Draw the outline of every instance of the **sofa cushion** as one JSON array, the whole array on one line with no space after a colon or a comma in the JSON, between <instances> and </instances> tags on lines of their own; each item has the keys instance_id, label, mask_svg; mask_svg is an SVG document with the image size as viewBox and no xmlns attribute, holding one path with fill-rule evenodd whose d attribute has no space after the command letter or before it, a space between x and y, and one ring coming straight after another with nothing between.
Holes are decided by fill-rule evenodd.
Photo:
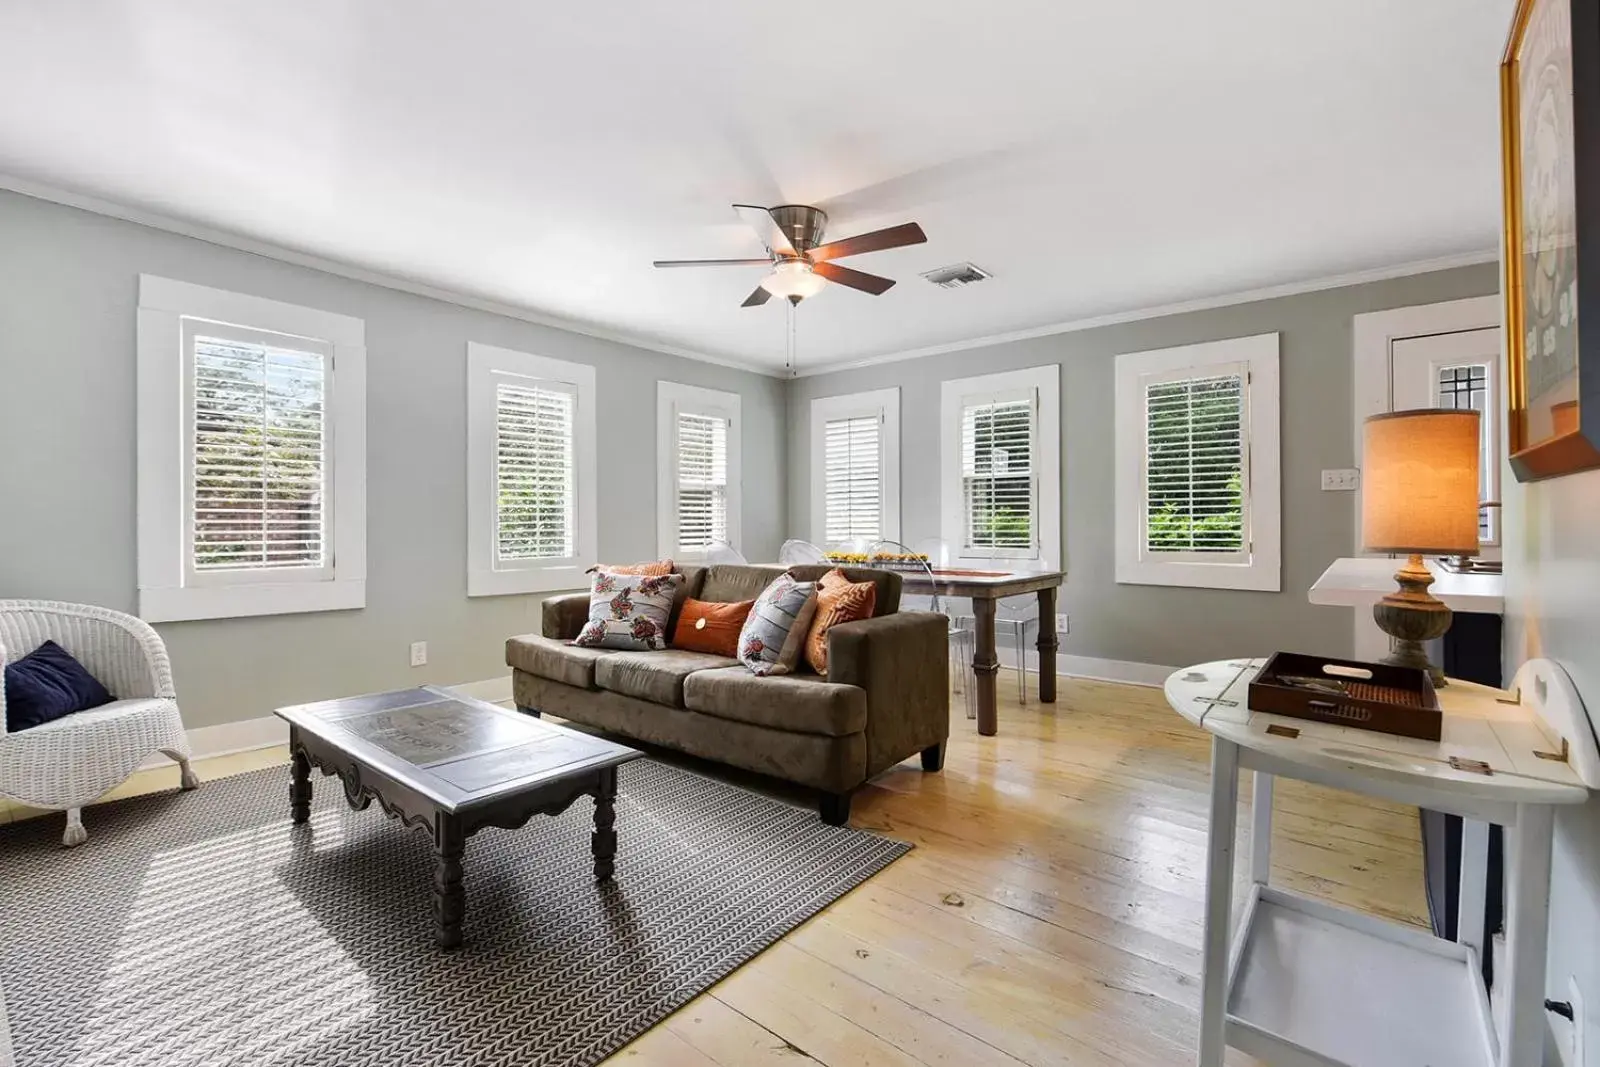
<instances>
[{"instance_id":1,"label":"sofa cushion","mask_svg":"<svg viewBox=\"0 0 1600 1067\"><path fill-rule=\"evenodd\" d=\"M792 732L841 737L862 732L866 726L867 706L865 691L857 686L831 683L813 675L756 676L741 667L699 671L687 677L683 689L686 708L723 719Z\"/></svg>"},{"instance_id":2,"label":"sofa cushion","mask_svg":"<svg viewBox=\"0 0 1600 1067\"><path fill-rule=\"evenodd\" d=\"M667 649L659 651L637 652L618 652L599 659L595 666L595 684L602 689L672 707L683 708L684 680L696 672L736 665L738 661L733 658L683 650Z\"/></svg>"},{"instance_id":3,"label":"sofa cushion","mask_svg":"<svg viewBox=\"0 0 1600 1067\"><path fill-rule=\"evenodd\" d=\"M530 634L509 638L506 647L506 661L509 666L527 673L581 688L596 689L595 666L598 661L614 653L609 650L585 648L573 645L558 639Z\"/></svg>"},{"instance_id":4,"label":"sofa cushion","mask_svg":"<svg viewBox=\"0 0 1600 1067\"><path fill-rule=\"evenodd\" d=\"M730 603L756 599L777 577L785 573L786 568L779 566L717 564L707 568L701 588L694 596L700 600Z\"/></svg>"}]
</instances>

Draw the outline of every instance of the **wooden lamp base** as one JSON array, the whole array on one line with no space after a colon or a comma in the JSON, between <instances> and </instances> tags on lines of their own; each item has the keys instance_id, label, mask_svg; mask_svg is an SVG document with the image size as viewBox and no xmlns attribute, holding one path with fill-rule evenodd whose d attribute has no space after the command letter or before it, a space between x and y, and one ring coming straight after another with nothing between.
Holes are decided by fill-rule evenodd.
<instances>
[{"instance_id":1,"label":"wooden lamp base","mask_svg":"<svg viewBox=\"0 0 1600 1067\"><path fill-rule=\"evenodd\" d=\"M1394 639L1394 650L1380 662L1390 665L1427 669L1436 687L1446 685L1442 669L1430 663L1423 643L1443 636L1450 628L1453 616L1452 610L1428 591L1435 579L1423 562L1420 554L1413 553L1394 577L1400 589L1383 597L1373 608L1374 619L1381 630Z\"/></svg>"}]
</instances>

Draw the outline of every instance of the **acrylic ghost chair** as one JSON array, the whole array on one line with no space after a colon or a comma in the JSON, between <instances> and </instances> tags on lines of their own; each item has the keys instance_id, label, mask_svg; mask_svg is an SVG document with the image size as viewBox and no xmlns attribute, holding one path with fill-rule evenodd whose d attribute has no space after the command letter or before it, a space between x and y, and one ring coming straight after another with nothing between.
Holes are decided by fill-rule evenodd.
<instances>
[{"instance_id":1,"label":"acrylic ghost chair","mask_svg":"<svg viewBox=\"0 0 1600 1067\"><path fill-rule=\"evenodd\" d=\"M965 619L956 619L939 595L936 587L931 596L902 596L902 609L944 613L950 620L948 635L950 653L955 662L952 674L954 690L962 695L967 718L976 719L976 684L973 662L976 650L974 629L968 626ZM877 557L891 549L916 558L914 566L922 570L931 584L935 583L935 565L944 566L949 560L948 544L941 539L928 539L920 542L917 551L893 539L882 539L870 546L869 557Z\"/></svg>"}]
</instances>

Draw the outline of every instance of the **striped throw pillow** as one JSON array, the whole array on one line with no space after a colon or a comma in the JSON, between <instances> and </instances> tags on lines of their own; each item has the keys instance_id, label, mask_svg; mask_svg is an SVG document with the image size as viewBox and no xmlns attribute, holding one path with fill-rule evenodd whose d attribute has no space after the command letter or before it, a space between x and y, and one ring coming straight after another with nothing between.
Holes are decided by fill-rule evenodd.
<instances>
[{"instance_id":1,"label":"striped throw pillow","mask_svg":"<svg viewBox=\"0 0 1600 1067\"><path fill-rule=\"evenodd\" d=\"M798 581L787 573L775 579L759 596L746 619L738 640L738 658L757 676L790 674L799 662L816 604L816 583Z\"/></svg>"}]
</instances>

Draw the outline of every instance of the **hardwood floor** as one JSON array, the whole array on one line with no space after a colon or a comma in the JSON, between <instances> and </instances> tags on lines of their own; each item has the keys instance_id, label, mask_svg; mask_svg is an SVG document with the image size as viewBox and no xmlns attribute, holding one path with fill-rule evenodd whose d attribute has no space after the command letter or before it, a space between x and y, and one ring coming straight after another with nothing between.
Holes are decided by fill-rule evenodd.
<instances>
[{"instance_id":1,"label":"hardwood floor","mask_svg":"<svg viewBox=\"0 0 1600 1067\"><path fill-rule=\"evenodd\" d=\"M924 775L914 758L877 779L856 798L852 824L915 843L915 850L607 1060L628 1067L743 1067L811 1061L833 1067L876 1065L1178 1065L1192 1063L1198 1000L1208 746L1204 735L1171 712L1158 690L1062 678L1058 703L1016 705L1014 677L1001 677L1000 736L983 739L957 707L944 772ZM1413 923L1426 922L1416 810L1284 781L1277 790L1273 880L1312 895ZM209 778L286 760L280 748L201 762L198 769ZM118 795L175 785L175 769L137 775ZM1242 818L1240 855L1246 854L1250 820ZM1228 1062L1242 1067L1256 1062L1232 1052Z\"/></svg>"},{"instance_id":2,"label":"hardwood floor","mask_svg":"<svg viewBox=\"0 0 1600 1067\"><path fill-rule=\"evenodd\" d=\"M1158 690L1062 678L1057 705L1016 704L1014 679L1001 679L1000 736L984 739L957 708L944 772L925 776L912 761L885 773L857 797L851 824L911 841L916 849L614 1056L607 1064L721 1067L813 1061L833 1067L872 1065L1176 1065L1192 1063L1197 1019L1209 748L1204 735L1171 712ZM1315 896L1421 925L1427 921L1416 810L1292 782L1280 782L1275 812L1273 881ZM1247 854L1249 819L1244 818L1239 855ZM1257 1062L1230 1051L1230 1065Z\"/></svg>"}]
</instances>

